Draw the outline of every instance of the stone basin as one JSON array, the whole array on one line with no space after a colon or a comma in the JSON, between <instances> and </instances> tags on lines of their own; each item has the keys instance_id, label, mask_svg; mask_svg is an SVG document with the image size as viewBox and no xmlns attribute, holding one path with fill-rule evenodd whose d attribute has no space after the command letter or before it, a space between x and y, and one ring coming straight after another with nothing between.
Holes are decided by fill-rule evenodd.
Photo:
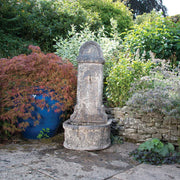
<instances>
[{"instance_id":1,"label":"stone basin","mask_svg":"<svg viewBox=\"0 0 180 180\"><path fill-rule=\"evenodd\" d=\"M89 124L91 123L77 124L75 123L70 120L67 120L67 121L63 123L63 127L65 130L65 136L64 147L68 149L81 150L99 150L108 148L111 144L110 135L111 124L111 120L107 121L107 123L105 124Z\"/></svg>"}]
</instances>

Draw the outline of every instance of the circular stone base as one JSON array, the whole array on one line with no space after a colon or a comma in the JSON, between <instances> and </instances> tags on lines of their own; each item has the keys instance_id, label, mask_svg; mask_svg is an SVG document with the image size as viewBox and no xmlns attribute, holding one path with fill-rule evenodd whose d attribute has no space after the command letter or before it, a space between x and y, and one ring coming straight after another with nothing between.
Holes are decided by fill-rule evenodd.
<instances>
[{"instance_id":1,"label":"circular stone base","mask_svg":"<svg viewBox=\"0 0 180 180\"><path fill-rule=\"evenodd\" d=\"M110 146L111 142L110 137L111 121L109 121L105 124L91 125L75 125L69 120L67 120L67 121L63 123L63 127L65 130L65 136L64 147L68 149L79 150L99 150L104 149Z\"/></svg>"}]
</instances>

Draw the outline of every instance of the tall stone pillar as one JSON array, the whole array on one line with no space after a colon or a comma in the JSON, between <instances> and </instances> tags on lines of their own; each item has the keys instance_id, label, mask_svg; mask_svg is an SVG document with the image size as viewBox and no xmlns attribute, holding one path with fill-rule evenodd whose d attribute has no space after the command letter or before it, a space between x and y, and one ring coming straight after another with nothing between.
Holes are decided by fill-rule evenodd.
<instances>
[{"instance_id":1,"label":"tall stone pillar","mask_svg":"<svg viewBox=\"0 0 180 180\"><path fill-rule=\"evenodd\" d=\"M83 44L80 49L79 54L77 58L78 64L78 73L77 96L77 103L75 107L74 113L71 115L70 119L66 121L63 125L65 132L65 136L64 147L69 149L84 150L95 150L107 148L110 144L110 126L111 122L107 120L107 116L105 112L104 107L102 103L103 85L103 68L104 60L102 51L99 45L96 42L90 41Z\"/></svg>"}]
</instances>

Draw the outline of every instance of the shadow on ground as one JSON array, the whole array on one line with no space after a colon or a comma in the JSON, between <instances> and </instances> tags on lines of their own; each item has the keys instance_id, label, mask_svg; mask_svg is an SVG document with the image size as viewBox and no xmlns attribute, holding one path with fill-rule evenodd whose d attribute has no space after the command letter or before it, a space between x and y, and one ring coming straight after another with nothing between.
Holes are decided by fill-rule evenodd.
<instances>
[{"instance_id":1,"label":"shadow on ground","mask_svg":"<svg viewBox=\"0 0 180 180\"><path fill-rule=\"evenodd\" d=\"M16 179L25 180L35 179L40 180L77 180L104 180L108 179L113 180L120 180L132 179L131 176L138 172L142 176L143 170L147 167L141 167L145 165L140 165L131 159L128 154L132 151L137 147L135 144L126 142L122 144L115 144L108 148L104 150L98 151L78 151L65 149L63 146L63 134L60 134L55 137L50 139L44 140L38 141L40 140L26 141L20 140L16 144L0 145L0 179L5 180L12 180ZM176 179L176 175L180 177L180 173L176 172L177 167L174 166L176 174L175 172L172 176L173 169L167 177ZM147 180L153 178L153 174L151 173L148 177L144 178ZM162 169L158 169L162 177ZM160 174L156 173L157 178L160 179L159 175ZM145 172L145 175L141 178L143 179L148 172ZM149 165L149 170L153 167ZM132 178L138 177L138 174ZM139 176L138 180L141 179Z\"/></svg>"}]
</instances>

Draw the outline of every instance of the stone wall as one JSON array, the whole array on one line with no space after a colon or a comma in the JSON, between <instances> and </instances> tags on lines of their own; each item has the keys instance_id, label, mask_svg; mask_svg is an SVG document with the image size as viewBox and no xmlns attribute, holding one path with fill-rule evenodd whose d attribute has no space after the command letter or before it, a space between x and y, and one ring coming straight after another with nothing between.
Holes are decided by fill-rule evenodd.
<instances>
[{"instance_id":1,"label":"stone wall","mask_svg":"<svg viewBox=\"0 0 180 180\"><path fill-rule=\"evenodd\" d=\"M180 139L180 121L175 119L169 119L160 115L153 113L146 114L134 113L131 109L127 107L122 107L124 108L119 108L107 109L107 114L108 112L109 118L113 118L113 124L112 131L113 131L117 134L118 131L118 135L123 136L125 139L130 140L134 142L143 142L151 138L158 138L161 140L170 142L177 145L178 139Z\"/></svg>"}]
</instances>

